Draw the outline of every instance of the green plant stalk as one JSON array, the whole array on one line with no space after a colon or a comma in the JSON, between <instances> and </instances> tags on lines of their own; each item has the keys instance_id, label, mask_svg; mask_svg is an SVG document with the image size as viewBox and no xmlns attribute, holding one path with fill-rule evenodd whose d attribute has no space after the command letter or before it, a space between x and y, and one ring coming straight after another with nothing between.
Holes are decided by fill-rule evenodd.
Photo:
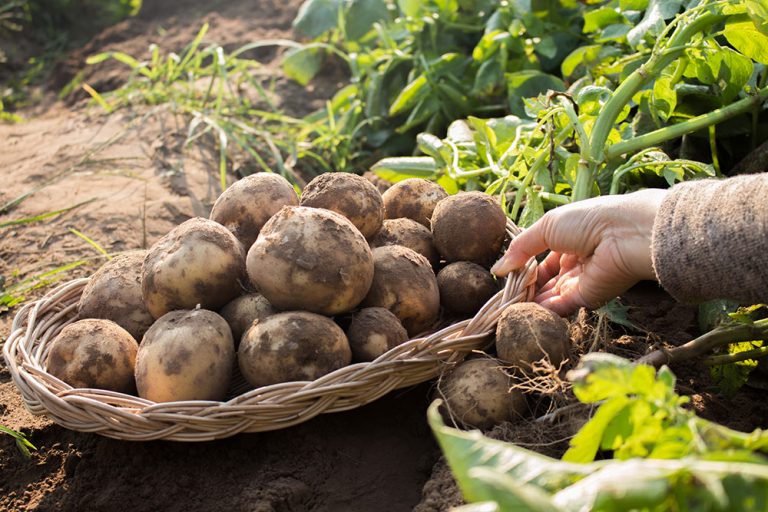
<instances>
[{"instance_id":1,"label":"green plant stalk","mask_svg":"<svg viewBox=\"0 0 768 512\"><path fill-rule=\"evenodd\" d=\"M689 24L679 23L664 50L652 53L649 59L620 84L606 103L596 121L592 131L589 145L582 152L582 160L579 164L578 174L573 194L573 202L591 197L592 189L599 165L606 161L605 145L619 115L635 94L648 82L659 75L663 69L682 54L687 44L695 34L725 19L726 16L710 13L706 13L697 17Z\"/></svg>"},{"instance_id":2,"label":"green plant stalk","mask_svg":"<svg viewBox=\"0 0 768 512\"><path fill-rule=\"evenodd\" d=\"M755 108L768 99L768 86L753 95L721 108L674 125L659 129L636 138L618 143L606 148L604 154L607 160L623 154L629 153L650 146L654 146L689 133L717 124Z\"/></svg>"},{"instance_id":3,"label":"green plant stalk","mask_svg":"<svg viewBox=\"0 0 768 512\"><path fill-rule=\"evenodd\" d=\"M718 366L753 359L757 359L763 357L768 356L768 346L742 352L740 352L733 354L726 354L709 357L703 360L703 364L707 366Z\"/></svg>"}]
</instances>

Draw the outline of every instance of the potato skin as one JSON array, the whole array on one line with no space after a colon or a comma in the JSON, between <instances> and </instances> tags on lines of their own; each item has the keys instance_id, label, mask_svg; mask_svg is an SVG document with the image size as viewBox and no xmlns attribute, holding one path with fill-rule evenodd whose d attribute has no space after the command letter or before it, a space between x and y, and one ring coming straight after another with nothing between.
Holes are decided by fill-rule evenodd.
<instances>
[{"instance_id":1,"label":"potato skin","mask_svg":"<svg viewBox=\"0 0 768 512\"><path fill-rule=\"evenodd\" d=\"M437 280L440 293L441 304L449 311L462 315L474 315L499 289L498 285L489 271L482 266L469 262L454 262L443 268L437 275Z\"/></svg>"},{"instance_id":2,"label":"potato skin","mask_svg":"<svg viewBox=\"0 0 768 512\"><path fill-rule=\"evenodd\" d=\"M349 364L351 360L351 350L344 332L330 318L304 311L290 311L276 314L254 323L244 335L238 351L238 363L242 374L251 385L258 387L289 381L311 381Z\"/></svg>"},{"instance_id":3,"label":"potato skin","mask_svg":"<svg viewBox=\"0 0 768 512\"><path fill-rule=\"evenodd\" d=\"M440 397L444 399L448 417L456 420L466 426L486 430L505 421L513 421L527 414L528 408L526 397L519 390L511 390L512 379L505 373L501 362L488 356L464 361L439 380L438 387Z\"/></svg>"},{"instance_id":4,"label":"potato skin","mask_svg":"<svg viewBox=\"0 0 768 512\"><path fill-rule=\"evenodd\" d=\"M381 228L370 241L370 245L372 249L388 245L401 245L409 248L424 256L430 263L434 267L438 265L440 257L434 245L432 234L429 228L411 219L405 218L385 219Z\"/></svg>"},{"instance_id":5,"label":"potato skin","mask_svg":"<svg viewBox=\"0 0 768 512\"><path fill-rule=\"evenodd\" d=\"M172 311L161 317L150 327L140 344L136 361L135 375L139 396L157 402L164 402L188 400L224 400L235 364L235 350L231 332L225 320L214 312L201 309Z\"/></svg>"},{"instance_id":6,"label":"potato skin","mask_svg":"<svg viewBox=\"0 0 768 512\"><path fill-rule=\"evenodd\" d=\"M307 184L302 193L300 205L310 207L327 209L340 214L352 222L365 238L369 239L378 232L382 225L384 217L384 207L381 194L373 184L361 176L344 172L325 173L316 177Z\"/></svg>"},{"instance_id":7,"label":"potato skin","mask_svg":"<svg viewBox=\"0 0 768 512\"><path fill-rule=\"evenodd\" d=\"M78 304L79 318L98 318L112 320L130 333L134 339L139 340L154 321L154 317L149 312L142 298L141 277L142 263L148 251L142 250L135 250L118 255L100 267L91 277L84 289Z\"/></svg>"},{"instance_id":8,"label":"potato skin","mask_svg":"<svg viewBox=\"0 0 768 512\"><path fill-rule=\"evenodd\" d=\"M49 373L76 388L95 388L131 394L135 390L134 377L134 366L137 355L138 343L127 331L112 321L103 319L83 319L66 326L53 341L47 356L46 368Z\"/></svg>"},{"instance_id":9,"label":"potato skin","mask_svg":"<svg viewBox=\"0 0 768 512\"><path fill-rule=\"evenodd\" d=\"M223 307L219 313L227 322L231 329L236 348L239 346L242 336L248 329L254 321L260 320L278 312L263 295L256 293L252 293L238 297Z\"/></svg>"},{"instance_id":10,"label":"potato skin","mask_svg":"<svg viewBox=\"0 0 768 512\"><path fill-rule=\"evenodd\" d=\"M495 199L482 192L467 192L451 196L439 202L435 209L432 219L432 230L435 246L442 257L448 262L469 261L485 266L498 259L506 234L506 217L501 207Z\"/></svg>"},{"instance_id":11,"label":"potato skin","mask_svg":"<svg viewBox=\"0 0 768 512\"><path fill-rule=\"evenodd\" d=\"M512 365L526 369L532 363L541 359L547 355L551 363L556 367L569 356L570 340L568 333L568 327L565 321L553 312L534 302L524 302L509 305L501 315L498 322L496 332L496 348L499 359Z\"/></svg>"},{"instance_id":12,"label":"potato skin","mask_svg":"<svg viewBox=\"0 0 768 512\"><path fill-rule=\"evenodd\" d=\"M371 252L365 239L349 220L332 211L307 207L285 207L268 221L247 255L247 271L252 284L279 310L303 310L328 315L332 315L352 310L365 297L373 278L373 260Z\"/></svg>"},{"instance_id":13,"label":"potato skin","mask_svg":"<svg viewBox=\"0 0 768 512\"><path fill-rule=\"evenodd\" d=\"M362 307L383 307L391 311L401 322L411 337L430 328L439 316L439 293L436 278L427 259L414 251L403 246L393 245L373 249L374 271L373 282L365 299L362 303Z\"/></svg>"},{"instance_id":14,"label":"potato skin","mask_svg":"<svg viewBox=\"0 0 768 512\"><path fill-rule=\"evenodd\" d=\"M346 333L351 348L354 361L372 361L394 347L408 340L407 332L395 315L385 308L376 307L362 309L355 314L351 321Z\"/></svg>"},{"instance_id":15,"label":"potato skin","mask_svg":"<svg viewBox=\"0 0 768 512\"><path fill-rule=\"evenodd\" d=\"M387 219L402 218L409 218L429 228L432 215L437 203L448 196L447 192L438 184L421 178L410 178L396 183L382 194Z\"/></svg>"},{"instance_id":16,"label":"potato skin","mask_svg":"<svg viewBox=\"0 0 768 512\"><path fill-rule=\"evenodd\" d=\"M186 221L172 230L151 247L142 265L142 295L149 311L157 319L170 311L195 308L198 304L205 309L218 310L241 293L241 284L245 279L245 254L242 245L228 230L216 222L202 218L194 218Z\"/></svg>"},{"instance_id":17,"label":"potato skin","mask_svg":"<svg viewBox=\"0 0 768 512\"><path fill-rule=\"evenodd\" d=\"M263 225L284 206L289 205L295 206L299 204L299 198L291 184L282 175L263 172L259 172L245 177L232 184L222 193L214 204L209 218L221 224L231 231L243 245L246 251L256 239Z\"/></svg>"}]
</instances>

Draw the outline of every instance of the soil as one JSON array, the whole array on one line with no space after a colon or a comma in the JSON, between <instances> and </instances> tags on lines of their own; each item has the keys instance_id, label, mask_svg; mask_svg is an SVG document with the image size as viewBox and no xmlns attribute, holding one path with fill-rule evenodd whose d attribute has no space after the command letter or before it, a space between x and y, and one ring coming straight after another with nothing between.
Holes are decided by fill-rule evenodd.
<instances>
[{"instance_id":1,"label":"soil","mask_svg":"<svg viewBox=\"0 0 768 512\"><path fill-rule=\"evenodd\" d=\"M38 449L24 459L10 436L0 434L0 510L29 511L183 511L444 511L462 501L424 418L431 394L431 383L393 392L372 404L349 412L323 415L294 428L259 434L242 434L221 441L201 443L125 442L63 429L44 417L28 414L7 370L0 362L0 424L24 432ZM107 117L76 95L61 103L52 96L27 113L25 123L0 125L0 205L29 192L31 196L0 217L0 223L80 205L62 215L29 224L0 228L0 284L8 285L76 261L83 264L53 277L68 279L90 275L105 258L75 230L111 253L149 246L174 226L193 216L207 216L219 190L214 148L182 152L184 134L174 128L174 118L124 108ZM114 63L84 68L87 55L113 49L146 58L150 43L178 51L194 38L203 22L211 23L207 41L217 41L230 49L258 39L288 38L300 1L190 0L171 2L145 0L140 14L103 31L56 66L48 80L52 91L83 70L88 83L101 92L118 86L127 78L126 68ZM680 344L697 335L695 309L675 303L654 285L646 284L633 289L624 299L630 306L630 319L648 331L642 333L611 330L586 311L571 319L574 342L634 357L664 344ZM716 394L705 368L693 363L675 367L681 391L690 395L698 414L742 430L768 427L768 407L759 391L747 388L732 398ZM263 49L251 54L264 64L259 73L272 84L277 104L291 115L302 115L319 106L336 90L343 73L330 68L305 89L277 76L279 50ZM579 421L543 425L531 423L498 426L490 436L516 442L557 458L563 452ZM7 339L14 309L0 313L0 338ZM45 289L29 291L27 299L39 297Z\"/></svg>"}]
</instances>

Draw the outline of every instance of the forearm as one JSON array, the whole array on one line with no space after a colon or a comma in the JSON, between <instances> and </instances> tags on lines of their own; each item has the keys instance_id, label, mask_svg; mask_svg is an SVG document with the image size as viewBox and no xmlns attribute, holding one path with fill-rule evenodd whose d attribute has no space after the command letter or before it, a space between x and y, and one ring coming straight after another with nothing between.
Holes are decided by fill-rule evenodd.
<instances>
[{"instance_id":1,"label":"forearm","mask_svg":"<svg viewBox=\"0 0 768 512\"><path fill-rule=\"evenodd\" d=\"M768 173L720 180L706 180L683 183L672 188L662 204L655 218L652 241L652 254L654 270L662 286L679 301L694 303L716 298L727 298L749 303L768 302Z\"/></svg>"}]
</instances>

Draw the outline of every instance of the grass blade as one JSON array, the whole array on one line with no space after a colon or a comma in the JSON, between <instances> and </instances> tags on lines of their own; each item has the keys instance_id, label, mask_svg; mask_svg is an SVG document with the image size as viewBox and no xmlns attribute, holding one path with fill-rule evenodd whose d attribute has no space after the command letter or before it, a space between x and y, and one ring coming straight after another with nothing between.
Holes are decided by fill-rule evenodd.
<instances>
[{"instance_id":1,"label":"grass blade","mask_svg":"<svg viewBox=\"0 0 768 512\"><path fill-rule=\"evenodd\" d=\"M103 248L96 242L86 235L79 231L73 228L69 228L69 231L79 237L85 241L103 255L109 260L113 259L104 248Z\"/></svg>"}]
</instances>

